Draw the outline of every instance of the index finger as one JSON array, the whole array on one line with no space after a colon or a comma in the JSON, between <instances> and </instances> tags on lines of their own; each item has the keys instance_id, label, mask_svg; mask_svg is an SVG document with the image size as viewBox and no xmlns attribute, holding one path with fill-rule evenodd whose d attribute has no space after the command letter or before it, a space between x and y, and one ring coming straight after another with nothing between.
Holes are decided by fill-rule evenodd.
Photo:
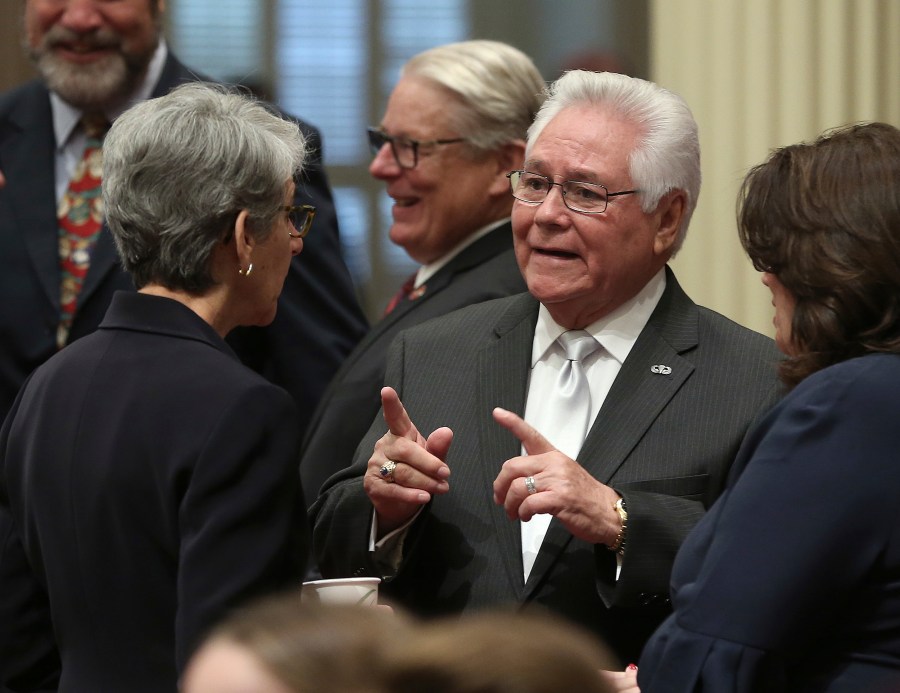
<instances>
[{"instance_id":1,"label":"index finger","mask_svg":"<svg viewBox=\"0 0 900 693\"><path fill-rule=\"evenodd\" d=\"M495 421L515 435L523 445L528 455L535 455L550 452L556 450L540 432L514 413L497 406L492 413Z\"/></svg>"},{"instance_id":2,"label":"index finger","mask_svg":"<svg viewBox=\"0 0 900 693\"><path fill-rule=\"evenodd\" d=\"M388 426L390 432L396 436L403 437L415 437L409 435L411 431L414 431L414 427L398 395L394 389L390 387L384 387L381 391L381 396L384 418Z\"/></svg>"}]
</instances>

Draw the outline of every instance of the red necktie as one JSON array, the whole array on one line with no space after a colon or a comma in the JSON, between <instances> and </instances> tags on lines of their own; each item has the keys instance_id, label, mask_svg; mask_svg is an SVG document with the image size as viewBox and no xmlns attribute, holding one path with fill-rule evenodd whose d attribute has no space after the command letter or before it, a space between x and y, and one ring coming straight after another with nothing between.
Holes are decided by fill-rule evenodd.
<instances>
[{"instance_id":1,"label":"red necktie","mask_svg":"<svg viewBox=\"0 0 900 693\"><path fill-rule=\"evenodd\" d=\"M58 206L61 303L60 320L57 332L57 347L62 348L66 343L76 310L76 303L89 267L91 253L102 225L103 212L101 190L102 140L109 123L102 117L86 115L82 119L86 140L85 151Z\"/></svg>"},{"instance_id":2,"label":"red necktie","mask_svg":"<svg viewBox=\"0 0 900 693\"><path fill-rule=\"evenodd\" d=\"M393 297L392 297L384 311L383 316L387 316L389 314L396 308L399 303L410 295L414 289L417 273L414 273L407 278L401 287Z\"/></svg>"}]
</instances>

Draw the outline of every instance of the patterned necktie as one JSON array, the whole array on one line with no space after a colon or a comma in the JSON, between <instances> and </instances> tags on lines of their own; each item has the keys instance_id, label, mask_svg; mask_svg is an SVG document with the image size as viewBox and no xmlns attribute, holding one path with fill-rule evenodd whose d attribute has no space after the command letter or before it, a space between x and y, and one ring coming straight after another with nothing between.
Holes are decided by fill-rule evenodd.
<instances>
[{"instance_id":1,"label":"patterned necktie","mask_svg":"<svg viewBox=\"0 0 900 693\"><path fill-rule=\"evenodd\" d=\"M57 332L57 347L62 348L67 341L76 310L76 303L89 267L91 253L102 225L103 212L101 190L102 140L109 125L103 116L85 114L81 122L86 138L85 150L73 173L67 189L60 201L57 212L59 224L59 246L61 301L60 320Z\"/></svg>"},{"instance_id":2,"label":"patterned necktie","mask_svg":"<svg viewBox=\"0 0 900 693\"><path fill-rule=\"evenodd\" d=\"M562 333L557 340L566 353L566 360L559 372L552 392L548 393L538 419L532 423L550 442L553 446L572 459L576 458L586 436L590 422L591 404L590 387L581 362L601 346L591 334L583 330L574 330ZM521 523L524 577L527 581L552 517L550 514L537 514L530 521Z\"/></svg>"},{"instance_id":3,"label":"patterned necktie","mask_svg":"<svg viewBox=\"0 0 900 693\"><path fill-rule=\"evenodd\" d=\"M401 287L391 299L384 310L383 317L388 315L396 308L399 303L408 297L414 290L417 273L415 272L406 279Z\"/></svg>"}]
</instances>

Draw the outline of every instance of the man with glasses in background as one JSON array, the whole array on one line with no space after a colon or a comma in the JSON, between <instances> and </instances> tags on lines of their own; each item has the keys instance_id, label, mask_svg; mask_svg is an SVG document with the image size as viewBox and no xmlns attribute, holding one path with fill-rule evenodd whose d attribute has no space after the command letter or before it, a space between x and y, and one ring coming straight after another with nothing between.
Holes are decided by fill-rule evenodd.
<instances>
[{"instance_id":1,"label":"man with glasses in background","mask_svg":"<svg viewBox=\"0 0 900 693\"><path fill-rule=\"evenodd\" d=\"M316 410L305 441L300 468L305 493L310 504L327 477L351 464L357 446L378 412L388 346L400 331L464 306L525 291L525 283L515 262L509 218L512 204L505 173L522 165L526 131L541 104L544 82L531 60L517 49L499 42L474 40L440 46L418 54L406 63L379 126L367 132L374 156L369 172L386 184L387 193L393 200L390 239L421 265L387 307L386 313L344 362Z\"/></svg>"},{"instance_id":2,"label":"man with glasses in background","mask_svg":"<svg viewBox=\"0 0 900 693\"><path fill-rule=\"evenodd\" d=\"M515 253L529 293L472 306L401 334L390 349L381 413L364 439L351 471L327 483L313 509L315 550L323 576L376 575L385 578L383 597L420 615L455 613L507 604L540 605L594 630L626 662L636 661L648 636L669 611L668 585L672 562L680 543L723 488L731 463L749 425L778 398L773 341L691 302L666 264L682 243L700 190L700 153L696 122L681 98L654 84L617 74L571 71L556 81L529 132L524 165L509 173Z\"/></svg>"}]
</instances>

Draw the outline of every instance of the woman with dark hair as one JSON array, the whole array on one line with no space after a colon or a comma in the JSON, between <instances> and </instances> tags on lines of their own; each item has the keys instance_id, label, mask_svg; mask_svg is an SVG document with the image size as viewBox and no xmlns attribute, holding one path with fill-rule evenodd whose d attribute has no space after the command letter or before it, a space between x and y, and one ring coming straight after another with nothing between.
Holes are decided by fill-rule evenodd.
<instances>
[{"instance_id":1,"label":"woman with dark hair","mask_svg":"<svg viewBox=\"0 0 900 693\"><path fill-rule=\"evenodd\" d=\"M792 391L747 437L735 463L730 486L682 545L672 575L673 614L657 631L644 650L637 678L644 693L695 691L867 691L900 691L900 131L888 124L874 123L836 129L813 142L784 147L748 174L742 189L739 217L740 240L774 297L776 341L786 355L780 374Z\"/></svg>"}]
</instances>

